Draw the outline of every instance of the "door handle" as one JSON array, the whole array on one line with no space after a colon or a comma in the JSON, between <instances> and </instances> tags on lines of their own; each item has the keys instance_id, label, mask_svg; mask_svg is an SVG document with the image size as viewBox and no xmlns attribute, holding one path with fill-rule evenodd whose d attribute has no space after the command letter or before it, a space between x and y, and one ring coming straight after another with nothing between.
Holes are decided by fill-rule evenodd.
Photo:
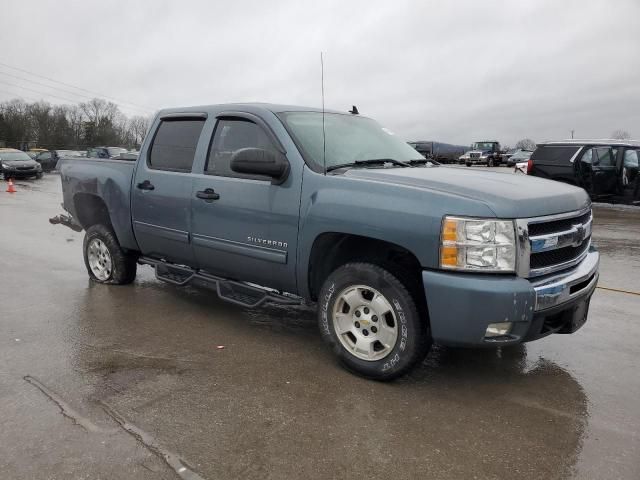
<instances>
[{"instance_id":1,"label":"door handle","mask_svg":"<svg viewBox=\"0 0 640 480\"><path fill-rule=\"evenodd\" d=\"M154 186L149 180L145 180L142 182L137 184L137 188L141 190L154 190L155 187Z\"/></svg>"},{"instance_id":2,"label":"door handle","mask_svg":"<svg viewBox=\"0 0 640 480\"><path fill-rule=\"evenodd\" d=\"M196 198L202 199L208 201L218 200L221 196L217 193L211 188L208 188L200 192L199 190L196 194Z\"/></svg>"}]
</instances>

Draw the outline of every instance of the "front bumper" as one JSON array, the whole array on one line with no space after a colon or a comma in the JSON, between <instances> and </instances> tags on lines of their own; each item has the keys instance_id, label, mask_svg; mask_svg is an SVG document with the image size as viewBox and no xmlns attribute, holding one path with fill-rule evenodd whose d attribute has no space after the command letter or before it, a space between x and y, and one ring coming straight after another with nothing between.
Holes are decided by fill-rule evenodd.
<instances>
[{"instance_id":1,"label":"front bumper","mask_svg":"<svg viewBox=\"0 0 640 480\"><path fill-rule=\"evenodd\" d=\"M436 343L453 346L495 346L518 343L537 339L553 333L571 333L581 327L586 320L590 299L596 287L598 279L599 253L592 247L584 260L571 270L532 281L518 277L483 274L466 274L435 271L423 271L422 275L429 314L432 337ZM509 334L500 337L486 338L485 333L490 323L512 322L512 328Z\"/></svg>"},{"instance_id":2,"label":"front bumper","mask_svg":"<svg viewBox=\"0 0 640 480\"><path fill-rule=\"evenodd\" d=\"M34 168L29 170L11 170L3 169L2 171L3 175L9 178L23 178L35 176L43 172L41 171L43 170Z\"/></svg>"}]
</instances>

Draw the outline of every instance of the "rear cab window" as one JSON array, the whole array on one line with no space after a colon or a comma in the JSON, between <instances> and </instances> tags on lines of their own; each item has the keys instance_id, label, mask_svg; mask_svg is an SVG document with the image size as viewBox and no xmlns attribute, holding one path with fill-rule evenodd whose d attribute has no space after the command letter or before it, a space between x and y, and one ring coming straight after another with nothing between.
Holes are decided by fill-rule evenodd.
<instances>
[{"instance_id":1,"label":"rear cab window","mask_svg":"<svg viewBox=\"0 0 640 480\"><path fill-rule=\"evenodd\" d=\"M153 139L148 157L147 164L150 169L180 172L191 172L197 145L205 120L200 118L174 118L161 121Z\"/></svg>"}]
</instances>

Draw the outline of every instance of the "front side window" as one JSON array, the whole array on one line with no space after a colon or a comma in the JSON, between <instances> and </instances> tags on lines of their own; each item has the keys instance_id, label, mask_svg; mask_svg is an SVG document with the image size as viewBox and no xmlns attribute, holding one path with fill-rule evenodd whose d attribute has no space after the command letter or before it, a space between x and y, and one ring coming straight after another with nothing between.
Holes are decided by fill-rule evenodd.
<instances>
[{"instance_id":1,"label":"front side window","mask_svg":"<svg viewBox=\"0 0 640 480\"><path fill-rule=\"evenodd\" d=\"M624 156L624 166L628 168L639 168L639 158L638 151L636 150L626 150Z\"/></svg>"},{"instance_id":2,"label":"front side window","mask_svg":"<svg viewBox=\"0 0 640 480\"><path fill-rule=\"evenodd\" d=\"M239 119L224 119L218 120L215 130L209 153L206 168L206 173L221 176L229 176L245 178L258 178L253 176L236 173L231 170L230 163L232 155L238 150L245 148L259 148L277 153L270 139L261 127L254 123L248 120L237 118Z\"/></svg>"},{"instance_id":3,"label":"front side window","mask_svg":"<svg viewBox=\"0 0 640 480\"><path fill-rule=\"evenodd\" d=\"M197 119L189 118L187 119L177 119L163 120L160 125L156 133L151 146L148 161L148 166L153 169L183 172L191 172L197 145L204 123L204 119Z\"/></svg>"},{"instance_id":4,"label":"front side window","mask_svg":"<svg viewBox=\"0 0 640 480\"><path fill-rule=\"evenodd\" d=\"M323 112L286 112L278 115L294 138L301 149L306 159L320 169L327 167L352 163L359 160L389 159L404 162L419 159L416 150L373 120L365 117L335 113L325 113L323 130Z\"/></svg>"}]
</instances>

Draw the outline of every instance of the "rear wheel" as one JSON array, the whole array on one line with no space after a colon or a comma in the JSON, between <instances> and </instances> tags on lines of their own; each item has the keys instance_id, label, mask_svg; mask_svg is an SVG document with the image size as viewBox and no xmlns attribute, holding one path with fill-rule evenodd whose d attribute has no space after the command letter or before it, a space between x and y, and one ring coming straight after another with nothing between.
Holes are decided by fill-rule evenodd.
<instances>
[{"instance_id":1,"label":"rear wheel","mask_svg":"<svg viewBox=\"0 0 640 480\"><path fill-rule=\"evenodd\" d=\"M431 344L426 319L421 318L415 301L403 283L387 270L369 263L351 263L338 268L327 278L320 292L319 325L323 337L346 368L362 376L378 380L390 380L405 374L426 355Z\"/></svg>"},{"instance_id":2,"label":"rear wheel","mask_svg":"<svg viewBox=\"0 0 640 480\"><path fill-rule=\"evenodd\" d=\"M84 259L86 268L91 279L99 283L116 284L127 284L133 282L136 276L137 266L135 255L125 252L120 246L113 232L109 227L98 224L87 228L83 244Z\"/></svg>"}]
</instances>

